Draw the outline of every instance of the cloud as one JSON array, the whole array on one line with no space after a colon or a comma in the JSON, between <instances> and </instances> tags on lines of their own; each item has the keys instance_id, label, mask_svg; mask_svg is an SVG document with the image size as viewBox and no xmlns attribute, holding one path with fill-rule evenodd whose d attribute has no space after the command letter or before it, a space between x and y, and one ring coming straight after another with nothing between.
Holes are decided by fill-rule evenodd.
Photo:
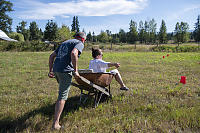
<instances>
[{"instance_id":1,"label":"cloud","mask_svg":"<svg viewBox=\"0 0 200 133\"><path fill-rule=\"evenodd\" d=\"M183 11L183 13L184 13L188 12L193 11L200 8L200 5L191 5L190 7L186 7Z\"/></svg>"},{"instance_id":2,"label":"cloud","mask_svg":"<svg viewBox=\"0 0 200 133\"><path fill-rule=\"evenodd\" d=\"M167 16L167 19L170 21L176 21L182 19L180 18L185 18L183 17L188 15L188 13L189 13L197 11L200 11L199 8L200 10L200 5L188 5L188 6L177 11L172 13L169 13L171 14Z\"/></svg>"},{"instance_id":3,"label":"cloud","mask_svg":"<svg viewBox=\"0 0 200 133\"><path fill-rule=\"evenodd\" d=\"M58 16L61 17L67 17L71 15L86 16L106 16L118 14L125 15L138 13L144 9L147 5L148 0L98 0L94 1L88 0L75 0L77 1L72 0L68 2L50 3L43 3L39 1L32 0L26 1L28 0L21 0L21 4L22 2L23 4L18 5L21 11L17 12L17 16L22 19L53 19Z\"/></svg>"}]
</instances>

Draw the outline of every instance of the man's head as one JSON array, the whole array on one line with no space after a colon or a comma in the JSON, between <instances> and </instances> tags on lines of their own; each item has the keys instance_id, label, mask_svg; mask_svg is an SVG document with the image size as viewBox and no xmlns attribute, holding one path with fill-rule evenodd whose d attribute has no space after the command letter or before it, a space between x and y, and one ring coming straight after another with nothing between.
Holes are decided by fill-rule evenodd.
<instances>
[{"instance_id":1,"label":"man's head","mask_svg":"<svg viewBox=\"0 0 200 133\"><path fill-rule=\"evenodd\" d=\"M103 54L101 49L93 49L92 47L92 57L95 59L102 59Z\"/></svg>"},{"instance_id":2,"label":"man's head","mask_svg":"<svg viewBox=\"0 0 200 133\"><path fill-rule=\"evenodd\" d=\"M75 34L75 38L83 42L84 43L86 39L86 34L83 32L78 32Z\"/></svg>"}]
</instances>

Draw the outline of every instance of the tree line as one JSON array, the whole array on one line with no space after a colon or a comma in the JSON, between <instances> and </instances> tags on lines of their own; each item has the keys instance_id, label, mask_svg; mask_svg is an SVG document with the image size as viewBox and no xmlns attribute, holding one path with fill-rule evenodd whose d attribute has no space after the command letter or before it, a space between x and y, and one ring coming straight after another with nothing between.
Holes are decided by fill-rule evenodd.
<instances>
[{"instance_id":1,"label":"tree line","mask_svg":"<svg viewBox=\"0 0 200 133\"><path fill-rule=\"evenodd\" d=\"M170 33L167 32L167 28L164 20L162 20L158 33L157 30L157 24L153 18L149 21L144 21L146 22L140 21L138 25L136 21L131 20L129 24L129 30L130 31L126 32L122 29L120 29L118 33L112 34L111 35L111 31L107 30L105 31L101 31L100 35L95 36L94 31L93 33L89 32L87 35L87 40L93 42L100 41L98 42L122 43L137 44L135 43L146 44L165 44L169 42L167 41L173 40L175 44L176 43L178 44L187 42L191 40L198 42L200 41L200 15L199 15L195 24L195 29L193 32L189 32L189 27L188 23L184 22L177 22L175 26L174 32Z\"/></svg>"},{"instance_id":2,"label":"tree line","mask_svg":"<svg viewBox=\"0 0 200 133\"><path fill-rule=\"evenodd\" d=\"M89 31L87 34L87 41L91 42L114 43L125 43L134 44L138 43L145 44L163 44L168 43L169 40L173 40L176 44L184 43L193 40L200 43L200 15L199 15L195 24L195 29L193 32L189 32L189 27L188 23L184 22L177 22L175 26L174 32L168 34L166 24L163 19L159 29L157 33L157 23L153 18L149 21L140 21L137 25L137 22L130 20L129 26L129 30L127 33L124 29L119 29L119 32L114 34L109 30L101 31L100 35L95 35L95 33ZM28 26L26 21L21 21L16 28L16 32L11 32L12 19L6 13L13 11L12 6L14 5L10 2L5 0L1 0L0 5L0 29L9 34L9 36L20 41L33 41L37 40L44 41L55 41L60 42L72 38L75 33L80 31L80 27L79 23L78 16L74 16L72 22L71 29L65 25L58 27L57 23L52 20L50 20L46 23L44 31L40 28L35 21L31 22ZM84 30L83 28L83 32L85 32Z\"/></svg>"}]
</instances>

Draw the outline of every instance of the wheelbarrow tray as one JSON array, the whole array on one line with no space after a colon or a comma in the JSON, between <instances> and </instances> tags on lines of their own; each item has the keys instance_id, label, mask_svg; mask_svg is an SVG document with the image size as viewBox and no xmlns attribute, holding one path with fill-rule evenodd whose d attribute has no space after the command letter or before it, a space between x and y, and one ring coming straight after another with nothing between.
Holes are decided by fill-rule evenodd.
<instances>
[{"instance_id":1,"label":"wheelbarrow tray","mask_svg":"<svg viewBox=\"0 0 200 133\"><path fill-rule=\"evenodd\" d=\"M82 96L86 96L89 97L89 96L94 94L95 98L94 103L95 107L98 106L99 101L101 100L102 94L108 95L107 96L108 98L112 98L112 96L110 92L110 84L114 75L113 73L79 73L80 75L80 77L75 79L78 84L72 82L72 85L79 88L81 90L80 101L81 103L82 99ZM85 90L89 92L87 94L82 91ZM106 88L108 85L108 89Z\"/></svg>"},{"instance_id":2,"label":"wheelbarrow tray","mask_svg":"<svg viewBox=\"0 0 200 133\"><path fill-rule=\"evenodd\" d=\"M105 87L109 86L112 80L113 76L113 74L109 73L79 73L80 75L81 76L85 78L94 84L95 84L101 87ZM90 91L94 91L91 89L95 89L93 87L84 81L79 78L80 79L76 79L76 82L84 88L84 90Z\"/></svg>"}]
</instances>

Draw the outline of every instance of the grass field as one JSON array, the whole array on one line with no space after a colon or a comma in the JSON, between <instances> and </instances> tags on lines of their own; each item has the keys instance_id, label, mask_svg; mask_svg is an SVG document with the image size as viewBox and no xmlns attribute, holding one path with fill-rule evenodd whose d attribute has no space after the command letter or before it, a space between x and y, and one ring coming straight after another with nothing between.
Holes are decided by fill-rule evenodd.
<instances>
[{"instance_id":1,"label":"grass field","mask_svg":"<svg viewBox=\"0 0 200 133\"><path fill-rule=\"evenodd\" d=\"M141 132L200 132L200 53L169 53L171 55L163 59L168 53L144 52L104 52L104 60L121 63L119 70L126 85L131 89L126 92L119 90L119 86L114 79L111 84L113 97L111 101L102 103L97 108L93 108L91 102L87 102L84 106L79 104L80 89L71 87L68 101L62 114L61 123L65 128L62 132L74 133L83 132L101 132L105 133L112 132L116 133ZM51 132L51 126L53 119L55 102L57 98L58 86L56 80L47 78L48 68L48 59L51 52L0 52L0 132ZM88 64L91 57L90 51L84 51L79 60L79 68L82 69L88 68ZM179 84L180 76L186 76L186 85Z\"/></svg>"}]
</instances>

